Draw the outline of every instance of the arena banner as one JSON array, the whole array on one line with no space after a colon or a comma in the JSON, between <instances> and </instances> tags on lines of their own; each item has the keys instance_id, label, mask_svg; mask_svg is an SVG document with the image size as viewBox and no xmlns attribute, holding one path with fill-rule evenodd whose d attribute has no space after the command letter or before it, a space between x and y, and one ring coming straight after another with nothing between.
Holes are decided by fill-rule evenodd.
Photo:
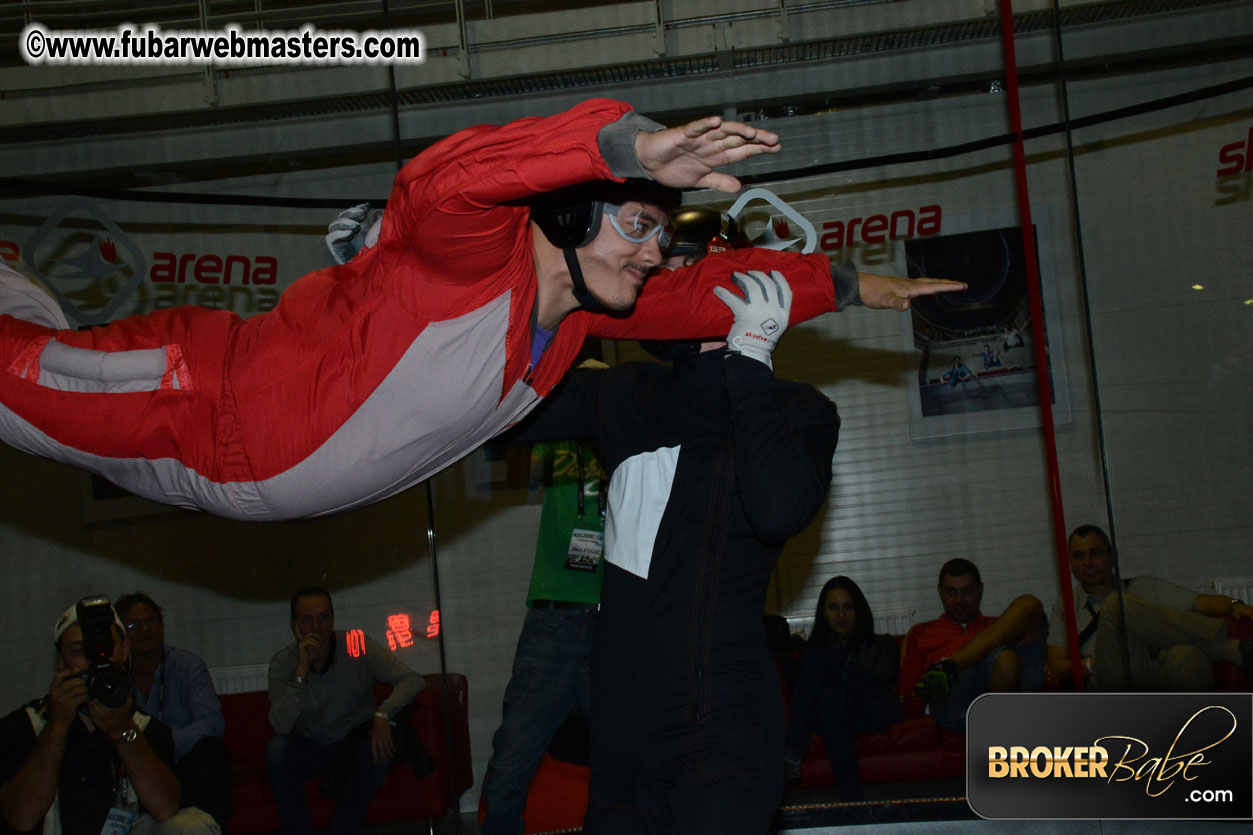
<instances>
[{"instance_id":1,"label":"arena banner","mask_svg":"<svg viewBox=\"0 0 1253 835\"><path fill-rule=\"evenodd\" d=\"M1074 693L1000 693L983 695L970 706L967 727L967 797L971 809L984 818L1033 819L1180 819L1253 820L1253 694L1233 693L1148 694Z\"/></svg>"},{"instance_id":2,"label":"arena banner","mask_svg":"<svg viewBox=\"0 0 1253 835\"><path fill-rule=\"evenodd\" d=\"M334 210L284 209L261 207L172 205L99 200L79 195L0 203L0 262L42 282L58 300L73 327L97 325L131 315L187 304L230 310L244 317L272 309L287 286L306 273L334 264L323 240L327 224L335 218Z\"/></svg>"}]
</instances>

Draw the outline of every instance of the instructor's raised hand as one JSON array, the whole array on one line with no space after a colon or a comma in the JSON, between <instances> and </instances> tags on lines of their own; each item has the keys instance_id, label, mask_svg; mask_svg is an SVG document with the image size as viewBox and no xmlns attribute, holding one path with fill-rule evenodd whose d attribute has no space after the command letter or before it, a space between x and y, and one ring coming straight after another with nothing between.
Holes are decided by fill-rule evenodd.
<instances>
[{"instance_id":1,"label":"instructor's raised hand","mask_svg":"<svg viewBox=\"0 0 1253 835\"><path fill-rule=\"evenodd\" d=\"M739 179L715 169L764 153L776 153L781 149L778 136L772 132L752 127L744 123L723 121L721 117L711 116L677 127L654 132L641 131L636 135L635 147L640 163L654 180L667 186L710 188L726 192L737 192L741 186Z\"/></svg>"},{"instance_id":2,"label":"instructor's raised hand","mask_svg":"<svg viewBox=\"0 0 1253 835\"><path fill-rule=\"evenodd\" d=\"M943 279L924 278L910 279L864 273L859 273L859 289L862 305L874 309L892 309L903 312L909 309L912 299L947 292L957 292L967 289L967 283Z\"/></svg>"}]
</instances>

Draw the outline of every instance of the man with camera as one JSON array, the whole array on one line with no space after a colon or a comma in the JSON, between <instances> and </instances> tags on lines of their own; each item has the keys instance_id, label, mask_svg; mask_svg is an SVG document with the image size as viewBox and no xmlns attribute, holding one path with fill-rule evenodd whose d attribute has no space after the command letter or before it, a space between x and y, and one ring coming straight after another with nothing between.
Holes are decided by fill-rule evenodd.
<instances>
[{"instance_id":1,"label":"man with camera","mask_svg":"<svg viewBox=\"0 0 1253 835\"><path fill-rule=\"evenodd\" d=\"M172 771L173 741L168 727L134 709L128 672L129 650L124 628L106 597L88 597L71 607L55 622L56 670L48 695L0 718L0 809L5 831L59 833L154 835L158 833L220 833L220 829L210 816L196 809L179 810L181 788Z\"/></svg>"}]
</instances>

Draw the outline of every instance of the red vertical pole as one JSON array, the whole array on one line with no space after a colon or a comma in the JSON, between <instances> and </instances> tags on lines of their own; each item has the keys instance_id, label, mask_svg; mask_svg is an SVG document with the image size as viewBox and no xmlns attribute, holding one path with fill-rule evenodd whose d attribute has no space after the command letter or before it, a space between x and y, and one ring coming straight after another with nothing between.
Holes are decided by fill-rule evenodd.
<instances>
[{"instance_id":1,"label":"red vertical pole","mask_svg":"<svg viewBox=\"0 0 1253 835\"><path fill-rule=\"evenodd\" d=\"M1083 672L1077 634L1074 597L1070 580L1068 546L1062 499L1052 407L1052 398L1041 288L1026 171L1013 26L1012 0L1000 0L1003 56L1005 65L1007 98L1011 132L1015 137L1012 145L1019 217L1023 241L1037 378L1057 562L1075 691L1083 691Z\"/></svg>"}]
</instances>

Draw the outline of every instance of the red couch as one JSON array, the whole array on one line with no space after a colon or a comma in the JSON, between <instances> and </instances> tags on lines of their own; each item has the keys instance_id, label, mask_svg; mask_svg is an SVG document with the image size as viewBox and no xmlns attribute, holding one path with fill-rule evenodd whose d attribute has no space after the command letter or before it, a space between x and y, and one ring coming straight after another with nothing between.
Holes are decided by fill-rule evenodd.
<instances>
[{"instance_id":1,"label":"red couch","mask_svg":"<svg viewBox=\"0 0 1253 835\"><path fill-rule=\"evenodd\" d=\"M923 713L923 703L919 697L908 697L901 702L907 719L879 734L862 734L857 739L859 775L865 784L964 777L965 772L965 735L942 728ZM835 785L821 739L815 734L802 766L802 785L808 787ZM1215 688L1221 691L1247 692L1253 689L1253 682L1237 666L1225 660L1215 663ZM1228 619L1227 636L1238 640L1253 637L1253 622ZM1046 682L1046 690L1059 690L1059 682ZM896 636L903 650L903 636ZM1064 682L1061 689L1069 689Z\"/></svg>"},{"instance_id":2,"label":"red couch","mask_svg":"<svg viewBox=\"0 0 1253 835\"><path fill-rule=\"evenodd\" d=\"M468 728L467 680L462 674L448 673L446 686L452 744L445 745L443 707L445 688L438 673L425 675L427 686L418 694L410 719L437 765L434 772L419 780L406 762L395 768L369 808L366 823L441 818L473 783ZM234 772L232 796L234 808L229 828L233 835L278 831L279 823L266 772L264 753L273 731L268 722L269 700L266 692L221 695L221 704L226 724L225 741L233 756ZM335 804L318 793L318 779L306 782L313 827L322 830L328 825ZM378 684L375 695L380 702L389 688ZM450 791L450 754L453 778Z\"/></svg>"},{"instance_id":3,"label":"red couch","mask_svg":"<svg viewBox=\"0 0 1253 835\"><path fill-rule=\"evenodd\" d=\"M1218 661L1215 665L1215 689L1220 691L1235 692L1253 692L1253 678L1245 674L1240 667L1227 661ZM1227 618L1227 637L1241 641L1253 638L1253 621Z\"/></svg>"},{"instance_id":4,"label":"red couch","mask_svg":"<svg viewBox=\"0 0 1253 835\"><path fill-rule=\"evenodd\" d=\"M858 769L861 780L866 784L962 777L965 773L965 735L939 727L929 716L913 716L879 734L862 734L857 737ZM801 785L806 787L833 786L834 780L821 738L815 734L801 768Z\"/></svg>"},{"instance_id":5,"label":"red couch","mask_svg":"<svg viewBox=\"0 0 1253 835\"><path fill-rule=\"evenodd\" d=\"M962 777L965 773L965 735L941 727L925 713L925 704L921 698L913 695L902 699L901 707L906 719L879 734L860 734L856 740L859 776L863 784L917 781ZM810 746L801 767L801 785L805 787L834 786L835 782L821 738L816 733L811 736ZM904 636L894 636L903 652Z\"/></svg>"},{"instance_id":6,"label":"red couch","mask_svg":"<svg viewBox=\"0 0 1253 835\"><path fill-rule=\"evenodd\" d=\"M524 814L525 834L540 833L581 828L588 804L589 767L557 760L546 753L529 788ZM481 803L479 817L481 822L486 808Z\"/></svg>"}]
</instances>

